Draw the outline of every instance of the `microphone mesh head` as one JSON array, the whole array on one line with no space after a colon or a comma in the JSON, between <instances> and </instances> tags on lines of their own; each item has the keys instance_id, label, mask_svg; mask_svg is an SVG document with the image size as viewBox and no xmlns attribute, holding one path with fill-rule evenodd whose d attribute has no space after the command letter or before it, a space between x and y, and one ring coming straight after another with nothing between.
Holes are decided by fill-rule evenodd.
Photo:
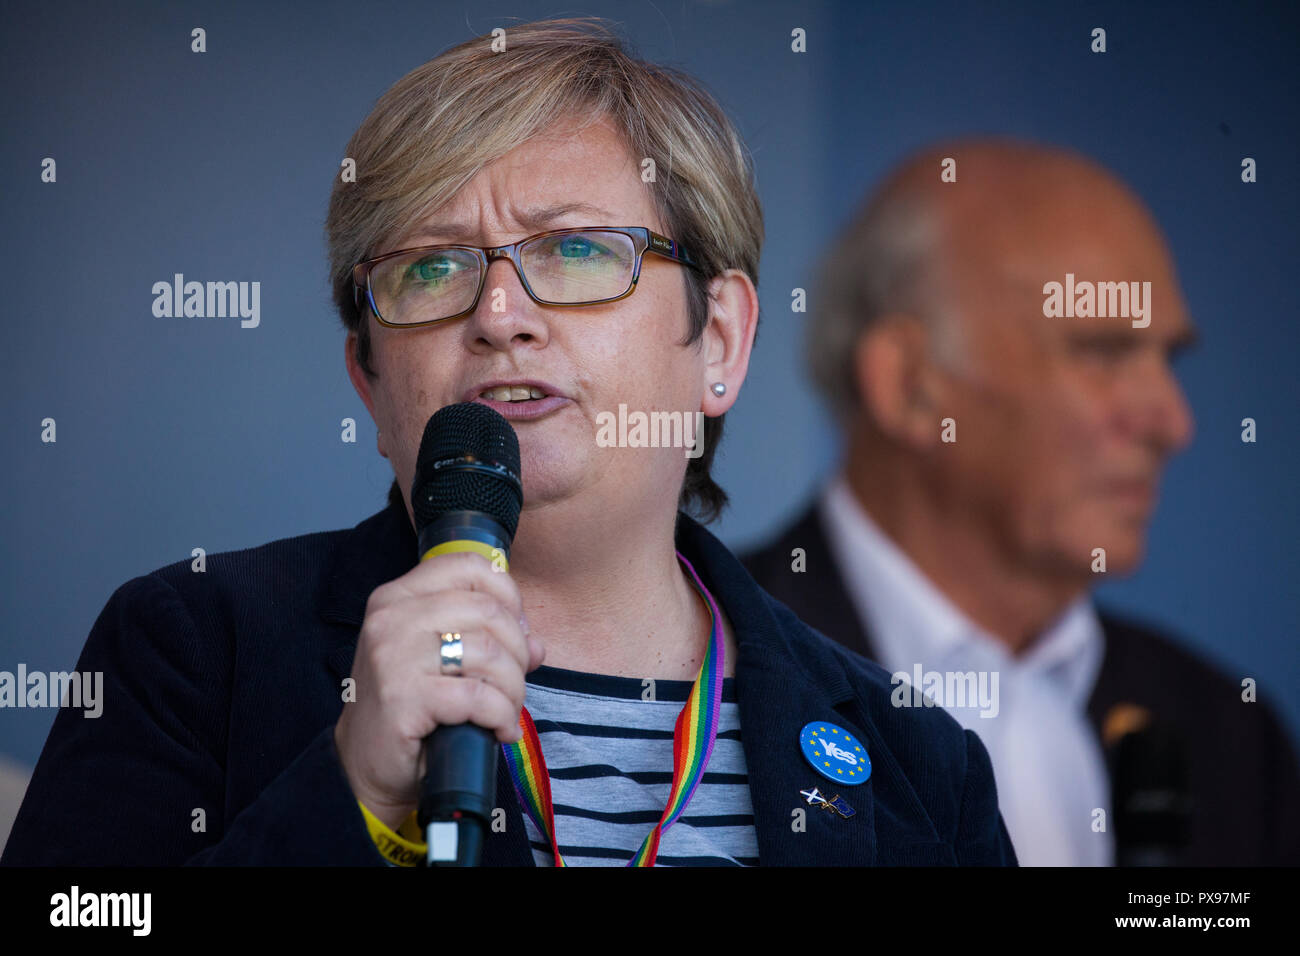
<instances>
[{"instance_id":1,"label":"microphone mesh head","mask_svg":"<svg viewBox=\"0 0 1300 956\"><path fill-rule=\"evenodd\" d=\"M516 433L504 417L488 406L475 402L464 402L443 407L431 416L425 428L417 458L412 494L412 505L417 533L438 516L453 511L475 511L490 515L513 539L522 504L519 446Z\"/></svg>"}]
</instances>

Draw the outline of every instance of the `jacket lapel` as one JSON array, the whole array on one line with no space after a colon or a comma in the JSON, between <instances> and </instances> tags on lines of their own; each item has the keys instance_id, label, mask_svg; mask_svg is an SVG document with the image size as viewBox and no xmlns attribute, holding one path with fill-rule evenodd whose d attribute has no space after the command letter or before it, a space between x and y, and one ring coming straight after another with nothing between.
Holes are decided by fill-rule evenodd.
<instances>
[{"instance_id":1,"label":"jacket lapel","mask_svg":"<svg viewBox=\"0 0 1300 956\"><path fill-rule=\"evenodd\" d=\"M803 726L813 720L832 721L861 740L874 760L871 734L838 708L833 696L798 676L798 666L778 656L741 644L736 668L742 735L761 866L875 864L876 858L873 785L880 768L873 761L872 776L864 785L841 787L817 774L803 758L798 742ZM827 799L839 795L856 811L850 818L808 804L799 791L816 787ZM735 620L731 607L726 612Z\"/></svg>"},{"instance_id":2,"label":"jacket lapel","mask_svg":"<svg viewBox=\"0 0 1300 956\"><path fill-rule=\"evenodd\" d=\"M1099 609L1098 615L1102 631L1103 651L1101 663L1087 704L1087 715L1099 739L1105 741L1104 729L1107 718L1114 706L1125 702L1122 688L1125 684L1125 663L1123 659L1123 638L1114 620Z\"/></svg>"}]
</instances>

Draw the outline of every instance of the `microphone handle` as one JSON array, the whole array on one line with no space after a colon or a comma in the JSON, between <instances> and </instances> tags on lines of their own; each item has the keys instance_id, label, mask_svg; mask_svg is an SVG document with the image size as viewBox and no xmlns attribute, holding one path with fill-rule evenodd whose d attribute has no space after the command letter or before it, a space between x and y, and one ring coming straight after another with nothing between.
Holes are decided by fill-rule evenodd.
<instances>
[{"instance_id":1,"label":"microphone handle","mask_svg":"<svg viewBox=\"0 0 1300 956\"><path fill-rule=\"evenodd\" d=\"M424 739L426 770L420 796L418 822L425 834L428 847L426 863L430 866L479 866L483 838L490 823L496 786L499 744L493 731L469 723L441 726Z\"/></svg>"},{"instance_id":2,"label":"microphone handle","mask_svg":"<svg viewBox=\"0 0 1300 956\"><path fill-rule=\"evenodd\" d=\"M491 820L497 780L499 744L493 731L470 723L440 726L424 739L426 771L421 788L417 820L427 839L427 866L479 866L484 839ZM442 553L472 550L507 566L510 538L497 521L482 512L461 511L444 513L419 531L419 552L421 561Z\"/></svg>"}]
</instances>

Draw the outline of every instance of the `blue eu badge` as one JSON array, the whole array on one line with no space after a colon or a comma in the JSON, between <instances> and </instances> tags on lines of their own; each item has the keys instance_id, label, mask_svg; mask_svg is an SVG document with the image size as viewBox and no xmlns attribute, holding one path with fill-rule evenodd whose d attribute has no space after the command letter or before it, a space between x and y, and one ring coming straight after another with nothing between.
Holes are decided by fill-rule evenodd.
<instances>
[{"instance_id":1,"label":"blue eu badge","mask_svg":"<svg viewBox=\"0 0 1300 956\"><path fill-rule=\"evenodd\" d=\"M800 745L804 756L817 772L829 779L845 785L857 785L865 782L870 776L871 764L864 747L852 734L832 723L813 721L804 726L800 734Z\"/></svg>"}]
</instances>

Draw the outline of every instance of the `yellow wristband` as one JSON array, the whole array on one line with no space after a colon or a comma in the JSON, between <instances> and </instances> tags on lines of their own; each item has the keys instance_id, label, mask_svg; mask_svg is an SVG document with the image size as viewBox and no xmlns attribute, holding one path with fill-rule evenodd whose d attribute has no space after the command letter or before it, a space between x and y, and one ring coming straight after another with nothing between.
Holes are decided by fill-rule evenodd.
<instances>
[{"instance_id":1,"label":"yellow wristband","mask_svg":"<svg viewBox=\"0 0 1300 956\"><path fill-rule=\"evenodd\" d=\"M417 866L427 856L427 844L409 839L392 830L363 804L358 800L358 805L362 811L369 833L379 852L394 865L408 867ZM418 832L418 824L414 822L417 814L414 811L399 829Z\"/></svg>"}]
</instances>

